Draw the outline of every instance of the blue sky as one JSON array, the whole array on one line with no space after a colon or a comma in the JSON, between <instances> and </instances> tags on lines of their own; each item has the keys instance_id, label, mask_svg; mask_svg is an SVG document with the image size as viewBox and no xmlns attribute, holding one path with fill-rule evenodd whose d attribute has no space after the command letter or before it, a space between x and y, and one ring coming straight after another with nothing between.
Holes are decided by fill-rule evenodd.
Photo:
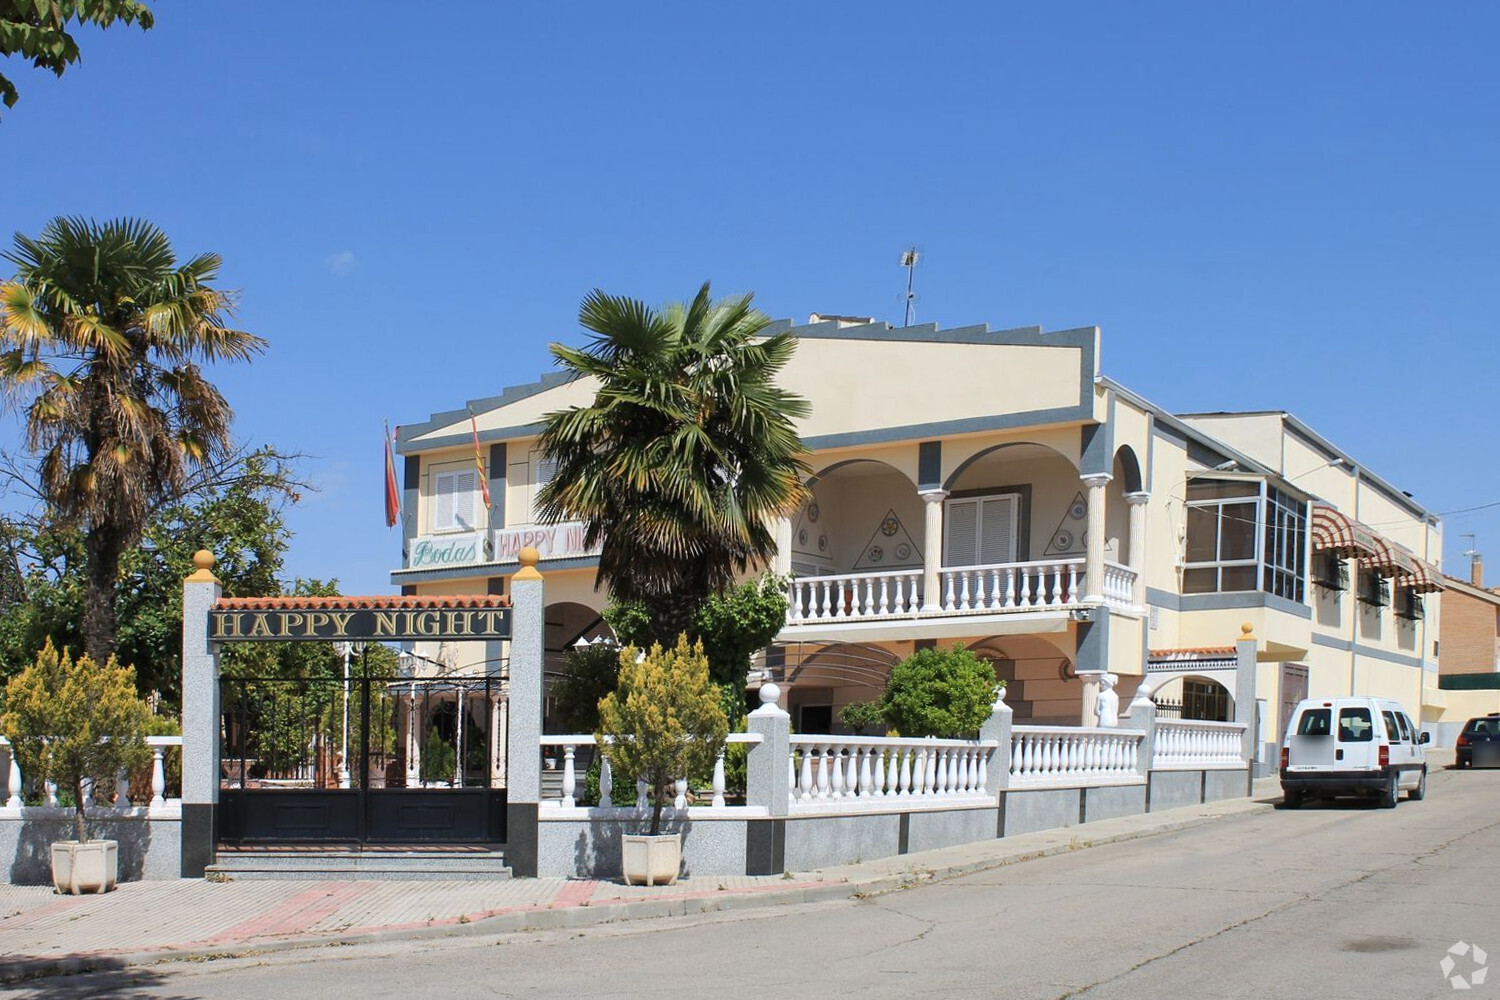
<instances>
[{"instance_id":1,"label":"blue sky","mask_svg":"<svg viewBox=\"0 0 1500 1000\"><path fill-rule=\"evenodd\" d=\"M1103 371L1171 410L1287 408L1436 512L1500 502L1500 464L1493 458L1500 305L1500 69L1492 56L1500 15L1496 4L886 4L398 4L375 0L279 5L160 0L155 31L82 32L84 61L60 80L6 63L23 99L0 120L0 237L37 231L54 214L141 215L165 228L182 254L212 249L226 257L225 283L242 291L239 324L270 339L271 351L251 367L216 372L246 438L312 454L303 471L322 488L293 512L292 573L340 579L346 592L387 592L400 543L382 520L381 422L409 423L541 373L549 340L577 340L576 304L592 286L657 302L687 297L707 278L719 293L752 289L768 314L803 319L814 310L901 320L901 249L920 246L917 320L951 325L1103 327ZM1500 560L1500 508L1448 517L1445 568L1463 575L1464 531Z\"/></svg>"}]
</instances>

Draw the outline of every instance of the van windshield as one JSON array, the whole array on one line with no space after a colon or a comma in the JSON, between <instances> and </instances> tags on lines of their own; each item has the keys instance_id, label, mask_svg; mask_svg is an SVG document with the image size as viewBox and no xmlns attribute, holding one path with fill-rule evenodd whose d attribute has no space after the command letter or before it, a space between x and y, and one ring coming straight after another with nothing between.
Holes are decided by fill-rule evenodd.
<instances>
[{"instance_id":1,"label":"van windshield","mask_svg":"<svg viewBox=\"0 0 1500 1000\"><path fill-rule=\"evenodd\" d=\"M1338 740L1342 742L1370 742L1373 738L1373 726L1369 708L1342 708L1339 713Z\"/></svg>"},{"instance_id":2,"label":"van windshield","mask_svg":"<svg viewBox=\"0 0 1500 1000\"><path fill-rule=\"evenodd\" d=\"M1331 714L1329 709L1309 709L1304 711L1299 721L1296 735L1305 736L1327 736L1331 734Z\"/></svg>"}]
</instances>

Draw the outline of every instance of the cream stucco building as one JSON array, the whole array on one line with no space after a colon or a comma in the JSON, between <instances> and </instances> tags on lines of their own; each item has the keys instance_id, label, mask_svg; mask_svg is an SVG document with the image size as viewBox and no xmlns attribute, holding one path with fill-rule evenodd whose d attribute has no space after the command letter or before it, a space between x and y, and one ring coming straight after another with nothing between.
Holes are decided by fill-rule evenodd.
<instances>
[{"instance_id":1,"label":"cream stucco building","mask_svg":"<svg viewBox=\"0 0 1500 1000\"><path fill-rule=\"evenodd\" d=\"M1291 705L1302 695L1372 693L1400 700L1412 717L1437 722L1444 710L1436 679L1442 523L1425 508L1286 412L1174 415L1100 374L1100 330L897 327L839 319L795 328L799 348L781 384L811 400L812 414L799 426L814 473L809 503L779 526L775 570L790 576L788 622L754 676L776 678L799 732L838 732L840 707L876 696L891 665L923 644L965 644L995 662L1018 722L1091 722L1099 675L1116 673L1125 702L1145 681L1166 714L1258 722L1261 745L1275 742ZM591 399L594 386L553 375L399 429L397 448L404 458L403 548L391 578L407 594L504 593L522 545L538 546L547 585L547 648L556 656L580 640L607 634L594 567L578 526L537 524L532 497L552 472L534 444L544 414ZM418 660L436 671L494 671L478 650L417 648ZM1255 676L1236 676L1232 646L1247 623L1261 644ZM485 510L469 421L473 409L491 504Z\"/></svg>"}]
</instances>

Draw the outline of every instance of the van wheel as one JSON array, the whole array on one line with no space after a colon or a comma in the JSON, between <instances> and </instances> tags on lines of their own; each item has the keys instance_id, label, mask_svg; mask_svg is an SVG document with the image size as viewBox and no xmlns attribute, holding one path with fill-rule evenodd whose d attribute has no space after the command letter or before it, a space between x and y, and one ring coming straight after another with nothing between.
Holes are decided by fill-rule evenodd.
<instances>
[{"instance_id":1,"label":"van wheel","mask_svg":"<svg viewBox=\"0 0 1500 1000\"><path fill-rule=\"evenodd\" d=\"M1301 790L1285 790L1283 797L1283 807L1287 809L1299 809L1303 803L1303 794Z\"/></svg>"},{"instance_id":2,"label":"van wheel","mask_svg":"<svg viewBox=\"0 0 1500 1000\"><path fill-rule=\"evenodd\" d=\"M1398 803L1399 793L1399 781L1398 776L1392 774L1380 796L1380 808L1394 809Z\"/></svg>"},{"instance_id":3,"label":"van wheel","mask_svg":"<svg viewBox=\"0 0 1500 1000\"><path fill-rule=\"evenodd\" d=\"M1421 772L1418 784L1408 792L1408 799L1411 801L1420 801L1425 797L1425 793L1427 780L1427 769L1424 767Z\"/></svg>"}]
</instances>

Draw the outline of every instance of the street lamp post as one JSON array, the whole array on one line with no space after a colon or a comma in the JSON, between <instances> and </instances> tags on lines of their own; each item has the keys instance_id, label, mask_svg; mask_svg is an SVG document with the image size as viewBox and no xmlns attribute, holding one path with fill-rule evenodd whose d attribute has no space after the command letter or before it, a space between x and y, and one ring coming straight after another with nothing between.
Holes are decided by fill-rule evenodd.
<instances>
[{"instance_id":1,"label":"street lamp post","mask_svg":"<svg viewBox=\"0 0 1500 1000\"><path fill-rule=\"evenodd\" d=\"M349 703L351 677L350 666L351 655L362 653L366 643L342 641L335 644L336 651L343 657L343 693L341 750L338 774L339 788L346 789L351 787L351 779L348 761Z\"/></svg>"}]
</instances>

